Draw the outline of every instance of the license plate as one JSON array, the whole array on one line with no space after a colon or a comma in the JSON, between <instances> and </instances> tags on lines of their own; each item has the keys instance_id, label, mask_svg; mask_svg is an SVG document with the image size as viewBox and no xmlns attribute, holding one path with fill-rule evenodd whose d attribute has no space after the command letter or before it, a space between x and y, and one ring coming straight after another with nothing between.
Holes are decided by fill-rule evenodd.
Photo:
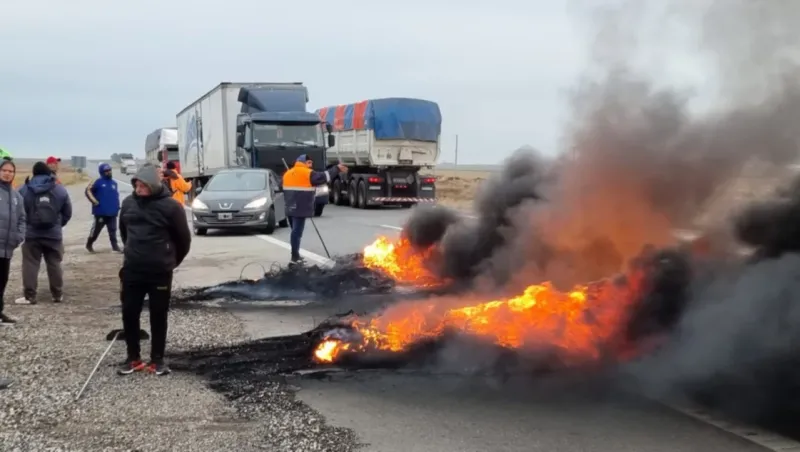
<instances>
[{"instance_id":1,"label":"license plate","mask_svg":"<svg viewBox=\"0 0 800 452\"><path fill-rule=\"evenodd\" d=\"M394 178L393 181L393 183L398 184L403 184L407 183L407 180L404 178Z\"/></svg>"},{"instance_id":2,"label":"license plate","mask_svg":"<svg viewBox=\"0 0 800 452\"><path fill-rule=\"evenodd\" d=\"M233 218L232 213L219 213L218 215L218 219L221 220L230 220Z\"/></svg>"}]
</instances>

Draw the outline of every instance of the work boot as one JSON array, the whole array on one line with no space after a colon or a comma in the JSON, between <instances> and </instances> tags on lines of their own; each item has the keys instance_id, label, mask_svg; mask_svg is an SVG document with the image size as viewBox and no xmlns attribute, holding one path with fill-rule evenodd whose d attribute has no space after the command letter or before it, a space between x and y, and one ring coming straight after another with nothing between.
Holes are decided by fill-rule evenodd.
<instances>
[{"instance_id":1,"label":"work boot","mask_svg":"<svg viewBox=\"0 0 800 452\"><path fill-rule=\"evenodd\" d=\"M87 242L85 247L88 252L91 253L95 253L95 250L93 249L93 245L91 242Z\"/></svg>"},{"instance_id":2,"label":"work boot","mask_svg":"<svg viewBox=\"0 0 800 452\"><path fill-rule=\"evenodd\" d=\"M141 371L146 369L146 365L141 359L135 358L129 358L117 371L118 375L124 376L125 375L129 375L135 372Z\"/></svg>"}]
</instances>

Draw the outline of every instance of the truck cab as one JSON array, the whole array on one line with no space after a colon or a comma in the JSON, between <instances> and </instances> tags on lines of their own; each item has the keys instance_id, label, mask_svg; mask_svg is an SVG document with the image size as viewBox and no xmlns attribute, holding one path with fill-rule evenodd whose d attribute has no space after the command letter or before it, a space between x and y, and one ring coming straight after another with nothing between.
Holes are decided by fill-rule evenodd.
<instances>
[{"instance_id":1,"label":"truck cab","mask_svg":"<svg viewBox=\"0 0 800 452\"><path fill-rule=\"evenodd\" d=\"M331 127L323 123L317 114L305 111L308 98L307 88L298 84L296 89L276 88L240 88L238 100L241 104L241 111L236 118L236 166L268 169L274 171L280 178L287 169L292 167L299 156L305 154L311 162L314 170L322 171L326 169L326 149L335 144L335 137L330 135ZM329 186L322 186L317 188L315 215L320 216L329 198ZM324 132L328 132L326 143Z\"/></svg>"}]
</instances>

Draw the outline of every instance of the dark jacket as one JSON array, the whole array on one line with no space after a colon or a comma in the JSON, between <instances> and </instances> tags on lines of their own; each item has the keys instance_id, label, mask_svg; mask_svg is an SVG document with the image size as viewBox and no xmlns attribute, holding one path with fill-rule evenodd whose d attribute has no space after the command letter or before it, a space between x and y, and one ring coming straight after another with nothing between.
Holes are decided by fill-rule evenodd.
<instances>
[{"instance_id":1,"label":"dark jacket","mask_svg":"<svg viewBox=\"0 0 800 452\"><path fill-rule=\"evenodd\" d=\"M136 185L137 180L146 183L151 189L151 196L139 197L135 192L123 200L119 217L119 230L124 246L123 273L127 275L162 275L171 272L180 265L190 250L191 236L184 208L172 198L159 179L155 169L152 165L144 165L131 180L132 185Z\"/></svg>"},{"instance_id":2,"label":"dark jacket","mask_svg":"<svg viewBox=\"0 0 800 452\"><path fill-rule=\"evenodd\" d=\"M0 257L5 258L11 258L15 249L23 242L25 236L26 226L26 216L22 196L7 183L0 182Z\"/></svg>"},{"instance_id":3,"label":"dark jacket","mask_svg":"<svg viewBox=\"0 0 800 452\"><path fill-rule=\"evenodd\" d=\"M92 181L87 187L85 191L86 196L92 204L92 214L95 216L103 216L112 217L118 215L120 208L120 202L117 182L110 176L103 175L99 178Z\"/></svg>"},{"instance_id":4,"label":"dark jacket","mask_svg":"<svg viewBox=\"0 0 800 452\"><path fill-rule=\"evenodd\" d=\"M332 180L339 172L338 167L333 167L325 171L315 171L310 169L303 162L297 162L294 167L286 171L283 176L283 187L285 203L286 215L292 217L312 217L314 213L316 198L316 187L324 185Z\"/></svg>"},{"instance_id":5,"label":"dark jacket","mask_svg":"<svg viewBox=\"0 0 800 452\"><path fill-rule=\"evenodd\" d=\"M34 176L24 185L18 190L23 199L27 218L30 223L31 211L34 204L36 195L52 190L53 198L57 204L56 207L59 213L60 224L54 226L46 229L42 229L34 227L30 224L27 224L25 239L29 239L50 240L59 242L63 240L63 227L67 225L72 216L72 207L69 195L65 187L57 182L54 176L50 174Z\"/></svg>"}]
</instances>

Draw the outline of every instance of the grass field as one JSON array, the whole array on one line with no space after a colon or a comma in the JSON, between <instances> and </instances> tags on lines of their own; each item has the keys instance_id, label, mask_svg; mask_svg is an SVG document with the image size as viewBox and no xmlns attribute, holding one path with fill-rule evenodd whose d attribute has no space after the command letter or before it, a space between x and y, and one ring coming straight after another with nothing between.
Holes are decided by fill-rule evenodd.
<instances>
[{"instance_id":1,"label":"grass field","mask_svg":"<svg viewBox=\"0 0 800 452\"><path fill-rule=\"evenodd\" d=\"M59 179L63 185L71 185L83 183L88 183L90 179L89 176L84 173L79 173L69 166L62 163L61 168L58 174ZM17 170L14 181L14 186L18 187L24 184L25 179L32 174L31 170L34 162L29 163L25 161L15 161L17 166Z\"/></svg>"}]
</instances>

